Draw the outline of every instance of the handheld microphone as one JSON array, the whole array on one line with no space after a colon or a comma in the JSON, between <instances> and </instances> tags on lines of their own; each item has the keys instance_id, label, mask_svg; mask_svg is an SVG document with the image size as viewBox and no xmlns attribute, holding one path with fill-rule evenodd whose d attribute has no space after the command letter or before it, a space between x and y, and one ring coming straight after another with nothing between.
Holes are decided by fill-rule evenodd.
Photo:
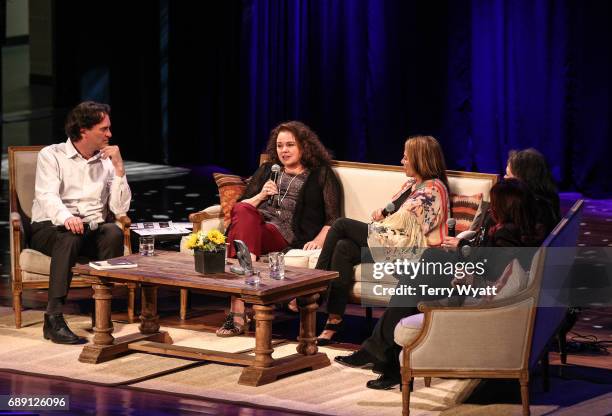
<instances>
[{"instance_id":1,"label":"handheld microphone","mask_svg":"<svg viewBox=\"0 0 612 416\"><path fill-rule=\"evenodd\" d=\"M455 228L456 224L456 220L453 218L448 218L447 223L447 229L448 227L447 235L450 237L454 237L456 236L456 232Z\"/></svg>"},{"instance_id":2,"label":"handheld microphone","mask_svg":"<svg viewBox=\"0 0 612 416\"><path fill-rule=\"evenodd\" d=\"M278 176L281 169L280 165L276 164L273 164L271 168L271 173L270 180L272 180L277 186L279 188L278 201L280 201L280 187L278 183ZM275 196L270 196L270 202L273 203L274 201Z\"/></svg>"},{"instance_id":3,"label":"handheld microphone","mask_svg":"<svg viewBox=\"0 0 612 416\"><path fill-rule=\"evenodd\" d=\"M271 168L271 173L270 180L271 180L276 183L278 179L278 175L281 169L281 168L278 164L274 164Z\"/></svg>"},{"instance_id":4,"label":"handheld microphone","mask_svg":"<svg viewBox=\"0 0 612 416\"><path fill-rule=\"evenodd\" d=\"M382 212L383 217L386 217L391 214L395 212L396 208L394 204L391 202L389 203L388 203L382 211Z\"/></svg>"}]
</instances>

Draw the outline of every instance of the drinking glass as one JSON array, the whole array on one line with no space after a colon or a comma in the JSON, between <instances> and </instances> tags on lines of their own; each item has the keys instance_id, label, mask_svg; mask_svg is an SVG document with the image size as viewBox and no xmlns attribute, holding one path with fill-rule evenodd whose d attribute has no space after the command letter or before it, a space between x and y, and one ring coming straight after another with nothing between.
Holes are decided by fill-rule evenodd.
<instances>
[{"instance_id":1,"label":"drinking glass","mask_svg":"<svg viewBox=\"0 0 612 416\"><path fill-rule=\"evenodd\" d=\"M281 252L271 252L268 256L269 260L270 278L277 280L283 280L285 276L285 269L284 254Z\"/></svg>"}]
</instances>

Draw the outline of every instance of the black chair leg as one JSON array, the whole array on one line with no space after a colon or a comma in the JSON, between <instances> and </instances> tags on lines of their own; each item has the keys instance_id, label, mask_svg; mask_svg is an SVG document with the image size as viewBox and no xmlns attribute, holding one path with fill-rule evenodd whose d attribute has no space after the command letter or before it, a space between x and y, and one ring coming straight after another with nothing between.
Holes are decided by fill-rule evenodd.
<instances>
[{"instance_id":1,"label":"black chair leg","mask_svg":"<svg viewBox=\"0 0 612 416\"><path fill-rule=\"evenodd\" d=\"M372 307L366 307L366 311L365 309L366 315L366 322L368 333L371 333L373 329L373 320Z\"/></svg>"},{"instance_id":2,"label":"black chair leg","mask_svg":"<svg viewBox=\"0 0 612 416\"><path fill-rule=\"evenodd\" d=\"M577 320L580 312L580 308L570 308L567 312L564 321L559 329L557 336L560 356L560 360L562 364L567 364L567 341L566 343L567 334L573 327Z\"/></svg>"},{"instance_id":3,"label":"black chair leg","mask_svg":"<svg viewBox=\"0 0 612 416\"><path fill-rule=\"evenodd\" d=\"M544 392L548 392L550 387L549 372L549 351L548 347L547 347L541 359L542 379L542 384Z\"/></svg>"}]
</instances>

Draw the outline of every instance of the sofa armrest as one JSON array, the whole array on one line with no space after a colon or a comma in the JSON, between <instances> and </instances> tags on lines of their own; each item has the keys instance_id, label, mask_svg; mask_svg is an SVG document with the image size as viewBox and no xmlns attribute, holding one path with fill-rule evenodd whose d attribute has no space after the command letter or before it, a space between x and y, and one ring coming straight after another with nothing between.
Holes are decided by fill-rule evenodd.
<instances>
[{"instance_id":1,"label":"sofa armrest","mask_svg":"<svg viewBox=\"0 0 612 416\"><path fill-rule=\"evenodd\" d=\"M11 229L14 231L21 231L22 227L22 222L20 214L17 212L11 212L10 215L9 220L11 225Z\"/></svg>"},{"instance_id":2,"label":"sofa armrest","mask_svg":"<svg viewBox=\"0 0 612 416\"><path fill-rule=\"evenodd\" d=\"M130 235L131 219L127 215L123 214L117 214L115 217L115 222L121 229L123 234L124 242L124 254L127 255L131 254L131 240Z\"/></svg>"},{"instance_id":3,"label":"sofa armrest","mask_svg":"<svg viewBox=\"0 0 612 416\"><path fill-rule=\"evenodd\" d=\"M477 370L520 369L529 352L527 348L531 321L535 306L535 298L527 297L519 301L499 303L497 307L492 308L470 307L424 307L425 314L421 333L413 342L404 346L402 364L413 369L435 369Z\"/></svg>"},{"instance_id":4,"label":"sofa armrest","mask_svg":"<svg viewBox=\"0 0 612 416\"><path fill-rule=\"evenodd\" d=\"M19 260L22 247L22 240L23 226L21 217L18 212L11 212L9 217L10 225L10 239L11 261L11 273L13 284L14 284L16 280L20 280L21 274L16 270L19 266Z\"/></svg>"},{"instance_id":5,"label":"sofa armrest","mask_svg":"<svg viewBox=\"0 0 612 416\"><path fill-rule=\"evenodd\" d=\"M200 211L189 215L189 221L193 223L193 231L196 232L201 230L205 230L209 229L216 228L223 232L224 231L223 222L223 213L220 205L214 205L204 209Z\"/></svg>"}]
</instances>

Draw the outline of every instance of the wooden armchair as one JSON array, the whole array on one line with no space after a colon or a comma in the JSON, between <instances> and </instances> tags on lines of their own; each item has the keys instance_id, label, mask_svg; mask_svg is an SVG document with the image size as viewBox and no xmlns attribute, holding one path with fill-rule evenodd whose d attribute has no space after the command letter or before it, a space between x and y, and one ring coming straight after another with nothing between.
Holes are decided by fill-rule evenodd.
<instances>
[{"instance_id":1,"label":"wooden armchair","mask_svg":"<svg viewBox=\"0 0 612 416\"><path fill-rule=\"evenodd\" d=\"M413 377L422 376L428 386L432 377L469 378L515 378L520 381L523 415L529 415L529 372L547 350L547 344L556 333L565 315L565 307L540 303L540 287L552 287L547 282L563 282L566 276L560 275L553 247L575 247L583 202L579 200L551 233L533 258L527 288L512 297L479 304L475 306L457 307L440 306L439 302L420 303L419 308L424 314L421 328L414 331L419 335L406 341L400 360L402 367L403 416L408 416L410 399L409 383Z\"/></svg>"},{"instance_id":2,"label":"wooden armchair","mask_svg":"<svg viewBox=\"0 0 612 416\"><path fill-rule=\"evenodd\" d=\"M9 172L10 235L11 265L11 276L16 329L21 327L22 292L26 289L48 289L51 258L39 252L27 247L30 234L30 221L34 196L34 188L38 153L45 146L12 146L8 148ZM130 218L124 215L115 219L118 225L123 229L125 253L130 254ZM127 284L128 290L128 322L135 322L134 312L135 290L136 284ZM71 287L91 287L91 283L76 275L72 278Z\"/></svg>"}]
</instances>

